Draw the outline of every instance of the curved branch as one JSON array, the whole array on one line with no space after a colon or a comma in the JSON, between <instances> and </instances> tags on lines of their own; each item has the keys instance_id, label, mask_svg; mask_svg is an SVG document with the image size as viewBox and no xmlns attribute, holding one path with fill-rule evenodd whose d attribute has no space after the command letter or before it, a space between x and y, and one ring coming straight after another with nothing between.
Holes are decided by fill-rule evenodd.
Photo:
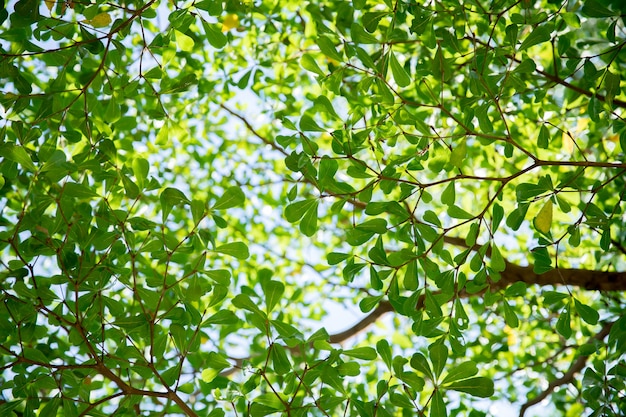
<instances>
[{"instance_id":1,"label":"curved branch","mask_svg":"<svg viewBox=\"0 0 626 417\"><path fill-rule=\"evenodd\" d=\"M516 282L524 282L529 285L549 286L550 285L569 285L579 287L587 290L602 291L626 291L626 272L604 271L570 268L556 268L542 274L536 273L531 266L521 266L505 260L506 268L501 274L501 280L491 285L491 289L501 289ZM468 248L464 239L447 235L443 237L445 243L464 248ZM477 244L470 248L474 251L478 251L482 246ZM491 247L486 252L486 256L490 257L491 253Z\"/></svg>"},{"instance_id":2,"label":"curved branch","mask_svg":"<svg viewBox=\"0 0 626 417\"><path fill-rule=\"evenodd\" d=\"M525 403L520 409L519 417L523 417L528 408L539 403L546 398L558 387L572 382L576 374L582 370L585 366L589 356L579 356L572 364L568 371L564 373L562 377L556 379L549 383L548 387L538 395ZM607 322L597 334L589 339L587 343L592 343L594 340L601 341L608 335L614 322Z\"/></svg>"},{"instance_id":3,"label":"curved branch","mask_svg":"<svg viewBox=\"0 0 626 417\"><path fill-rule=\"evenodd\" d=\"M499 282L495 284L496 288L501 288L509 285L513 283L522 281L530 285L548 286L551 285L567 285L579 287L587 290L602 291L626 291L626 272L601 271L569 268L560 268L554 269L542 274L535 273L532 267L528 266L525 267L510 263L507 263L506 269L502 274L502 278Z\"/></svg>"}]
</instances>

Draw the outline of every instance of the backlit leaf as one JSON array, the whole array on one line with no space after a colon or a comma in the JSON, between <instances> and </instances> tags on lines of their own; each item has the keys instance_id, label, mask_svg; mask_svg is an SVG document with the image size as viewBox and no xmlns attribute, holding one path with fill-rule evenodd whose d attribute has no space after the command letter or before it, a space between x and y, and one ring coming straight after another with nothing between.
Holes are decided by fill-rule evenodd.
<instances>
[{"instance_id":1,"label":"backlit leaf","mask_svg":"<svg viewBox=\"0 0 626 417\"><path fill-rule=\"evenodd\" d=\"M491 379L484 377L473 377L462 381L458 381L451 384L446 387L448 389L462 392L467 393L471 395L476 397L487 398L494 394L494 383Z\"/></svg>"},{"instance_id":2,"label":"backlit leaf","mask_svg":"<svg viewBox=\"0 0 626 417\"><path fill-rule=\"evenodd\" d=\"M542 207L537 215L534 220L534 224L537 229L541 232L545 234L549 233L551 228L553 217L553 204L551 200L548 200Z\"/></svg>"}]
</instances>

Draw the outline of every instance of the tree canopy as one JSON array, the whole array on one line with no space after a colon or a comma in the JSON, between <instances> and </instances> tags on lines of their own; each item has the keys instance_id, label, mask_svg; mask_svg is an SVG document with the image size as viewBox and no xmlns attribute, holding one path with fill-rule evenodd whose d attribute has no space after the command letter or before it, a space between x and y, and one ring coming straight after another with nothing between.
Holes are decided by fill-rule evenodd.
<instances>
[{"instance_id":1,"label":"tree canopy","mask_svg":"<svg viewBox=\"0 0 626 417\"><path fill-rule=\"evenodd\" d=\"M619 0L495 0L213 1L5 0L0 21L0 416L427 416L431 417L504 415L626 416L626 201L626 93L620 86L626 75L626 4Z\"/></svg>"}]
</instances>

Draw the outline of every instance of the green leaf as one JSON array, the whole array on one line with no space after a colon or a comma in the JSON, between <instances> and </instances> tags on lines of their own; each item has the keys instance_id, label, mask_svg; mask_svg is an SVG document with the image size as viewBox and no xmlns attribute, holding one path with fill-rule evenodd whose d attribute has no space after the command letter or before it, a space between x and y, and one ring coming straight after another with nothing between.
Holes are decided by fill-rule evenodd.
<instances>
[{"instance_id":1,"label":"green leaf","mask_svg":"<svg viewBox=\"0 0 626 417\"><path fill-rule=\"evenodd\" d=\"M387 366L390 370L392 367L392 354L390 346L386 339L380 339L376 344L376 350Z\"/></svg>"},{"instance_id":2,"label":"green leaf","mask_svg":"<svg viewBox=\"0 0 626 417\"><path fill-rule=\"evenodd\" d=\"M536 65L535 63L532 59L528 58L522 61L514 70L515 73L533 73L536 69Z\"/></svg>"},{"instance_id":3,"label":"green leaf","mask_svg":"<svg viewBox=\"0 0 626 417\"><path fill-rule=\"evenodd\" d=\"M56 417L58 411L61 404L61 397L55 396L46 402L45 406L40 409L38 416L41 417Z\"/></svg>"},{"instance_id":4,"label":"green leaf","mask_svg":"<svg viewBox=\"0 0 626 417\"><path fill-rule=\"evenodd\" d=\"M231 325L239 323L239 319L231 310L220 310L205 320L202 324L211 325Z\"/></svg>"},{"instance_id":5,"label":"green leaf","mask_svg":"<svg viewBox=\"0 0 626 417\"><path fill-rule=\"evenodd\" d=\"M498 203L494 203L492 209L492 231L495 232L498 228L504 216L504 209Z\"/></svg>"},{"instance_id":6,"label":"green leaf","mask_svg":"<svg viewBox=\"0 0 626 417\"><path fill-rule=\"evenodd\" d=\"M264 284L262 284L265 296L265 301L267 314L268 313L273 310L276 305L281 299L283 295L285 289L285 285L281 282L273 280L269 280Z\"/></svg>"},{"instance_id":7,"label":"green leaf","mask_svg":"<svg viewBox=\"0 0 626 417\"><path fill-rule=\"evenodd\" d=\"M581 318L587 323L593 325L597 324L599 320L599 315L598 311L591 307L580 302L578 299L574 298L575 309Z\"/></svg>"},{"instance_id":8,"label":"green leaf","mask_svg":"<svg viewBox=\"0 0 626 417\"><path fill-rule=\"evenodd\" d=\"M568 338L572 335L571 322L570 309L568 304L563 310L560 315L557 321L556 325L556 329L558 333L566 339L570 339Z\"/></svg>"},{"instance_id":9,"label":"green leaf","mask_svg":"<svg viewBox=\"0 0 626 417\"><path fill-rule=\"evenodd\" d=\"M468 247L473 247L476 243L479 231L479 224L477 223L473 223L470 225L470 229L465 239L465 241Z\"/></svg>"},{"instance_id":10,"label":"green leaf","mask_svg":"<svg viewBox=\"0 0 626 417\"><path fill-rule=\"evenodd\" d=\"M347 259L351 257L352 255L346 253L332 252L327 255L327 260L329 265L334 265L338 264Z\"/></svg>"},{"instance_id":11,"label":"green leaf","mask_svg":"<svg viewBox=\"0 0 626 417\"><path fill-rule=\"evenodd\" d=\"M491 249L491 261L490 266L493 271L497 272L501 272L506 269L506 265L505 260L501 254L497 246L492 244Z\"/></svg>"},{"instance_id":12,"label":"green leaf","mask_svg":"<svg viewBox=\"0 0 626 417\"><path fill-rule=\"evenodd\" d=\"M520 297L525 295L527 290L527 285L526 283L522 281L518 281L507 287L504 293L505 297Z\"/></svg>"},{"instance_id":13,"label":"green leaf","mask_svg":"<svg viewBox=\"0 0 626 417\"><path fill-rule=\"evenodd\" d=\"M227 189L222 195L214 204L211 208L213 210L223 210L243 205L245 200L245 196L243 192L240 187L231 187Z\"/></svg>"},{"instance_id":14,"label":"green leaf","mask_svg":"<svg viewBox=\"0 0 626 417\"><path fill-rule=\"evenodd\" d=\"M453 148L450 155L449 163L454 166L460 169L468 161L466 160L467 154L467 140L460 140Z\"/></svg>"},{"instance_id":15,"label":"green leaf","mask_svg":"<svg viewBox=\"0 0 626 417\"><path fill-rule=\"evenodd\" d=\"M534 258L534 262L533 271L539 274L544 273L553 269L552 264L551 258L546 247L538 247L531 250L532 254Z\"/></svg>"},{"instance_id":16,"label":"green leaf","mask_svg":"<svg viewBox=\"0 0 626 417\"><path fill-rule=\"evenodd\" d=\"M418 352L412 355L410 362L411 367L426 376L429 380L434 380L432 371L428 362L425 356Z\"/></svg>"},{"instance_id":17,"label":"green leaf","mask_svg":"<svg viewBox=\"0 0 626 417\"><path fill-rule=\"evenodd\" d=\"M351 26L351 30L352 40L357 44L375 44L379 43L378 39L367 32L365 30L362 26L355 22Z\"/></svg>"},{"instance_id":18,"label":"green leaf","mask_svg":"<svg viewBox=\"0 0 626 417\"><path fill-rule=\"evenodd\" d=\"M8 159L21 165L25 169L32 172L36 171L37 169L28 153L26 151L24 147L11 144L4 144L0 146L0 156L4 157Z\"/></svg>"},{"instance_id":19,"label":"green leaf","mask_svg":"<svg viewBox=\"0 0 626 417\"><path fill-rule=\"evenodd\" d=\"M444 403L443 396L440 390L436 390L433 394L431 400L429 412L428 417L447 417L447 410Z\"/></svg>"},{"instance_id":20,"label":"green leaf","mask_svg":"<svg viewBox=\"0 0 626 417\"><path fill-rule=\"evenodd\" d=\"M165 222L173 207L181 204L190 203L184 193L178 189L170 187L166 187L160 195L160 199L162 211L162 218L163 222Z\"/></svg>"},{"instance_id":21,"label":"green leaf","mask_svg":"<svg viewBox=\"0 0 626 417\"><path fill-rule=\"evenodd\" d=\"M367 296L362 299L359 303L359 307L361 311L365 313L369 312L375 308L380 302L384 297L382 296Z\"/></svg>"},{"instance_id":22,"label":"green leaf","mask_svg":"<svg viewBox=\"0 0 626 417\"><path fill-rule=\"evenodd\" d=\"M418 279L417 264L417 260L412 260L406 265L406 269L404 277L404 287L406 290L413 291L417 290L419 285Z\"/></svg>"},{"instance_id":23,"label":"green leaf","mask_svg":"<svg viewBox=\"0 0 626 417\"><path fill-rule=\"evenodd\" d=\"M553 215L553 205L552 200L548 200L543 206L537 215L534 220L534 224L537 230L545 234L549 233L551 228Z\"/></svg>"},{"instance_id":24,"label":"green leaf","mask_svg":"<svg viewBox=\"0 0 626 417\"><path fill-rule=\"evenodd\" d=\"M440 343L430 345L429 350L429 355L431 362L433 366L433 375L437 378L440 376L445 366L448 356L448 348L444 345Z\"/></svg>"},{"instance_id":25,"label":"green leaf","mask_svg":"<svg viewBox=\"0 0 626 417\"><path fill-rule=\"evenodd\" d=\"M456 196L455 185L455 181L450 181L444 190L441 195L441 202L444 204L448 206L453 206L455 202Z\"/></svg>"},{"instance_id":26,"label":"green leaf","mask_svg":"<svg viewBox=\"0 0 626 417\"><path fill-rule=\"evenodd\" d=\"M587 111L591 120L597 123L600 119L600 115L603 110L603 106L601 101L594 95L589 100L588 104Z\"/></svg>"},{"instance_id":27,"label":"green leaf","mask_svg":"<svg viewBox=\"0 0 626 417\"><path fill-rule=\"evenodd\" d=\"M517 231L520 227L524 220L529 207L529 203L519 203L516 209L509 214L506 221L506 225L512 229L512 230Z\"/></svg>"},{"instance_id":28,"label":"green leaf","mask_svg":"<svg viewBox=\"0 0 626 417\"><path fill-rule=\"evenodd\" d=\"M63 192L65 196L70 197L81 199L89 199L99 197L97 193L90 188L82 184L72 182L68 182L64 185Z\"/></svg>"},{"instance_id":29,"label":"green leaf","mask_svg":"<svg viewBox=\"0 0 626 417\"><path fill-rule=\"evenodd\" d=\"M314 235L318 229L318 209L319 201L314 199L314 204L311 205L304 215L301 221L300 225L300 229L304 235L309 237Z\"/></svg>"},{"instance_id":30,"label":"green leaf","mask_svg":"<svg viewBox=\"0 0 626 417\"><path fill-rule=\"evenodd\" d=\"M337 366L337 371L340 376L357 376L360 374L361 368L360 370L360 366L357 362L351 361L353 362L346 362L342 363Z\"/></svg>"},{"instance_id":31,"label":"green leaf","mask_svg":"<svg viewBox=\"0 0 626 417\"><path fill-rule=\"evenodd\" d=\"M249 251L247 245L242 242L231 242L217 247L212 251L232 256L238 259L247 259L249 256Z\"/></svg>"},{"instance_id":32,"label":"green leaf","mask_svg":"<svg viewBox=\"0 0 626 417\"><path fill-rule=\"evenodd\" d=\"M451 384L446 387L448 389L462 392L467 393L473 396L483 398L488 398L494 394L494 385L493 380L485 377L475 377L455 382Z\"/></svg>"},{"instance_id":33,"label":"green leaf","mask_svg":"<svg viewBox=\"0 0 626 417\"><path fill-rule=\"evenodd\" d=\"M189 36L177 30L174 30L175 35L176 43L181 50L187 52L192 52L194 48L195 43L193 39Z\"/></svg>"},{"instance_id":34,"label":"green leaf","mask_svg":"<svg viewBox=\"0 0 626 417\"><path fill-rule=\"evenodd\" d=\"M215 48L220 49L224 47L228 42L228 37L222 32L219 24L214 24L206 23L203 19L203 29L204 27L206 37L210 45Z\"/></svg>"},{"instance_id":35,"label":"green leaf","mask_svg":"<svg viewBox=\"0 0 626 417\"><path fill-rule=\"evenodd\" d=\"M476 216L474 216L463 209L455 205L451 205L450 207L449 205L447 212L450 217L460 219L471 219L475 217Z\"/></svg>"},{"instance_id":36,"label":"green leaf","mask_svg":"<svg viewBox=\"0 0 626 417\"><path fill-rule=\"evenodd\" d=\"M218 270L205 270L201 272L206 275L217 283L225 286L229 286L230 282L231 274L229 270L220 269Z\"/></svg>"},{"instance_id":37,"label":"green leaf","mask_svg":"<svg viewBox=\"0 0 626 417\"><path fill-rule=\"evenodd\" d=\"M409 75L399 62L396 57L392 50L388 53L389 58L389 62L393 77L398 86L403 87L410 85L411 79Z\"/></svg>"},{"instance_id":38,"label":"green leaf","mask_svg":"<svg viewBox=\"0 0 626 417\"><path fill-rule=\"evenodd\" d=\"M358 347L351 349L343 350L342 353L344 355L363 360L373 360L377 358L376 350L370 347Z\"/></svg>"},{"instance_id":39,"label":"green leaf","mask_svg":"<svg viewBox=\"0 0 626 417\"><path fill-rule=\"evenodd\" d=\"M137 181L137 183L142 190L145 187L146 181L148 177L150 164L145 158L136 157L138 158L133 159L132 165L133 173Z\"/></svg>"},{"instance_id":40,"label":"green leaf","mask_svg":"<svg viewBox=\"0 0 626 417\"><path fill-rule=\"evenodd\" d=\"M507 325L511 328L517 328L519 325L519 320L515 311L508 303L509 302L504 301L502 304L503 310L504 308L505 321Z\"/></svg>"},{"instance_id":41,"label":"green leaf","mask_svg":"<svg viewBox=\"0 0 626 417\"><path fill-rule=\"evenodd\" d=\"M287 356L285 348L281 344L274 343L270 346L271 352L271 358L274 371L279 375L283 375L291 371L292 366Z\"/></svg>"},{"instance_id":42,"label":"green leaf","mask_svg":"<svg viewBox=\"0 0 626 417\"><path fill-rule=\"evenodd\" d=\"M202 201L198 201L200 200L193 199L190 204L193 220L195 224L198 224L204 217L206 213L205 208L205 203Z\"/></svg>"},{"instance_id":43,"label":"green leaf","mask_svg":"<svg viewBox=\"0 0 626 417\"><path fill-rule=\"evenodd\" d=\"M304 54L301 59L300 62L301 66L306 70L312 72L321 76L325 75L324 71L319 67L315 59L309 54Z\"/></svg>"},{"instance_id":44,"label":"green leaf","mask_svg":"<svg viewBox=\"0 0 626 417\"><path fill-rule=\"evenodd\" d=\"M586 16L596 18L603 18L616 16L620 14L612 11L596 0L585 0L582 7L581 12Z\"/></svg>"},{"instance_id":45,"label":"green leaf","mask_svg":"<svg viewBox=\"0 0 626 417\"><path fill-rule=\"evenodd\" d=\"M286 206L284 212L285 217L290 223L294 223L298 221L313 207L318 204L318 200L314 199L308 199L295 202Z\"/></svg>"},{"instance_id":46,"label":"green leaf","mask_svg":"<svg viewBox=\"0 0 626 417\"><path fill-rule=\"evenodd\" d=\"M303 131L306 132L325 132L325 129L324 129L318 125L316 121L310 116L306 114L300 118L299 128Z\"/></svg>"},{"instance_id":47,"label":"green leaf","mask_svg":"<svg viewBox=\"0 0 626 417\"><path fill-rule=\"evenodd\" d=\"M334 43L329 37L323 35L317 37L316 42L322 52L328 57L336 61L341 62L344 60L342 54L338 53Z\"/></svg>"},{"instance_id":48,"label":"green leaf","mask_svg":"<svg viewBox=\"0 0 626 417\"><path fill-rule=\"evenodd\" d=\"M435 212L431 210L426 210L424 213L423 217L424 221L440 227L442 226L441 222Z\"/></svg>"},{"instance_id":49,"label":"green leaf","mask_svg":"<svg viewBox=\"0 0 626 417\"><path fill-rule=\"evenodd\" d=\"M216 369L225 369L231 367L231 365L226 358L226 357L219 353L215 352L209 352L206 357L205 363L209 368Z\"/></svg>"},{"instance_id":50,"label":"green leaf","mask_svg":"<svg viewBox=\"0 0 626 417\"><path fill-rule=\"evenodd\" d=\"M375 233L382 234L386 233L387 229L387 220L380 218L369 220L362 223L356 225L356 228L362 231Z\"/></svg>"},{"instance_id":51,"label":"green leaf","mask_svg":"<svg viewBox=\"0 0 626 417\"><path fill-rule=\"evenodd\" d=\"M374 33L381 19L389 15L389 12L383 11L378 12L368 12L364 13L362 19L364 28L370 33Z\"/></svg>"},{"instance_id":52,"label":"green leaf","mask_svg":"<svg viewBox=\"0 0 626 417\"><path fill-rule=\"evenodd\" d=\"M442 385L466 379L475 375L478 373L478 370L475 362L471 361L467 361L455 366L449 370L447 374L444 378L441 383Z\"/></svg>"},{"instance_id":53,"label":"green leaf","mask_svg":"<svg viewBox=\"0 0 626 417\"><path fill-rule=\"evenodd\" d=\"M545 24L534 28L530 33L524 40L519 48L519 52L523 51L535 45L549 41L551 39L551 35L553 28L551 24Z\"/></svg>"},{"instance_id":54,"label":"green leaf","mask_svg":"<svg viewBox=\"0 0 626 417\"><path fill-rule=\"evenodd\" d=\"M549 147L550 135L548 128L544 125L542 125L540 129L539 136L538 135L537 145L539 148L546 149Z\"/></svg>"}]
</instances>

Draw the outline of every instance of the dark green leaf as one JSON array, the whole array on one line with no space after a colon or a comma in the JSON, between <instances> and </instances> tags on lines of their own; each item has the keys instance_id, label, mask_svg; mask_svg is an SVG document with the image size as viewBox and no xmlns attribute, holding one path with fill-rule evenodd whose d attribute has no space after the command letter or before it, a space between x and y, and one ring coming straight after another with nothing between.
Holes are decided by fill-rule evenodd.
<instances>
[{"instance_id":1,"label":"dark green leaf","mask_svg":"<svg viewBox=\"0 0 626 417\"><path fill-rule=\"evenodd\" d=\"M376 350L387 366L390 370L392 367L392 354L390 346L386 339L380 339L376 344Z\"/></svg>"},{"instance_id":2,"label":"dark green leaf","mask_svg":"<svg viewBox=\"0 0 626 417\"><path fill-rule=\"evenodd\" d=\"M553 29L551 24L545 24L534 28L530 33L524 40L521 45L519 49L520 52L535 45L545 42L550 41L552 31Z\"/></svg>"},{"instance_id":3,"label":"dark green leaf","mask_svg":"<svg viewBox=\"0 0 626 417\"><path fill-rule=\"evenodd\" d=\"M497 272L501 272L506 269L506 265L505 260L501 254L497 246L493 245L491 247L491 261L490 266L493 271Z\"/></svg>"},{"instance_id":4,"label":"dark green leaf","mask_svg":"<svg viewBox=\"0 0 626 417\"><path fill-rule=\"evenodd\" d=\"M279 375L283 375L287 373L291 370L291 364L287 356L285 348L281 344L273 343L270 348L271 350L271 355L272 363L274 371Z\"/></svg>"},{"instance_id":5,"label":"dark green leaf","mask_svg":"<svg viewBox=\"0 0 626 417\"><path fill-rule=\"evenodd\" d=\"M561 313L557 321L556 325L556 329L558 333L566 339L569 339L572 333L571 326L571 322L570 309L568 304Z\"/></svg>"},{"instance_id":6,"label":"dark green leaf","mask_svg":"<svg viewBox=\"0 0 626 417\"><path fill-rule=\"evenodd\" d=\"M593 325L597 324L599 319L599 315L598 311L591 307L580 302L578 299L574 298L575 308L577 312L582 319L589 324Z\"/></svg>"},{"instance_id":7,"label":"dark green leaf","mask_svg":"<svg viewBox=\"0 0 626 417\"><path fill-rule=\"evenodd\" d=\"M596 0L585 0L583 4L582 10L581 10L583 14L589 17L598 18L604 18L618 15L614 12L613 12L605 6Z\"/></svg>"},{"instance_id":8,"label":"dark green leaf","mask_svg":"<svg viewBox=\"0 0 626 417\"><path fill-rule=\"evenodd\" d=\"M451 206L453 206L455 202L456 197L455 186L455 181L450 181L444 190L441 195L441 202L446 205Z\"/></svg>"},{"instance_id":9,"label":"dark green leaf","mask_svg":"<svg viewBox=\"0 0 626 417\"><path fill-rule=\"evenodd\" d=\"M432 372L429 364L425 356L419 352L414 354L411 358L410 363L411 367L421 373L429 379L434 380Z\"/></svg>"},{"instance_id":10,"label":"dark green leaf","mask_svg":"<svg viewBox=\"0 0 626 417\"><path fill-rule=\"evenodd\" d=\"M411 83L411 79L409 75L399 62L392 50L389 53L389 63L395 82L401 87L406 87Z\"/></svg>"},{"instance_id":11,"label":"dark green leaf","mask_svg":"<svg viewBox=\"0 0 626 417\"><path fill-rule=\"evenodd\" d=\"M456 366L449 370L447 374L442 381L442 385L469 378L477 374L478 370L475 362L471 361L467 361L460 364Z\"/></svg>"},{"instance_id":12,"label":"dark green leaf","mask_svg":"<svg viewBox=\"0 0 626 417\"><path fill-rule=\"evenodd\" d=\"M448 348L444 345L440 343L430 345L429 350L429 355L431 362L433 366L433 374L435 378L439 378L444 368L447 361L448 355Z\"/></svg>"},{"instance_id":13,"label":"dark green leaf","mask_svg":"<svg viewBox=\"0 0 626 417\"><path fill-rule=\"evenodd\" d=\"M447 417L447 410L444 403L443 396L440 390L436 390L433 394L431 400L429 412L428 417Z\"/></svg>"},{"instance_id":14,"label":"dark green leaf","mask_svg":"<svg viewBox=\"0 0 626 417\"><path fill-rule=\"evenodd\" d=\"M313 199L303 200L290 204L285 208L284 213L285 217L289 222L294 223L300 220L311 208L317 204L317 200Z\"/></svg>"},{"instance_id":15,"label":"dark green leaf","mask_svg":"<svg viewBox=\"0 0 626 417\"><path fill-rule=\"evenodd\" d=\"M519 320L515 311L508 303L509 302L504 301L502 304L503 310L504 308L505 321L507 325L511 328L517 328L519 325Z\"/></svg>"},{"instance_id":16,"label":"dark green leaf","mask_svg":"<svg viewBox=\"0 0 626 417\"><path fill-rule=\"evenodd\" d=\"M451 384L446 387L448 389L462 392L467 393L473 396L484 398L488 398L494 394L494 384L492 380L488 378L484 377L475 377L456 382Z\"/></svg>"}]
</instances>

